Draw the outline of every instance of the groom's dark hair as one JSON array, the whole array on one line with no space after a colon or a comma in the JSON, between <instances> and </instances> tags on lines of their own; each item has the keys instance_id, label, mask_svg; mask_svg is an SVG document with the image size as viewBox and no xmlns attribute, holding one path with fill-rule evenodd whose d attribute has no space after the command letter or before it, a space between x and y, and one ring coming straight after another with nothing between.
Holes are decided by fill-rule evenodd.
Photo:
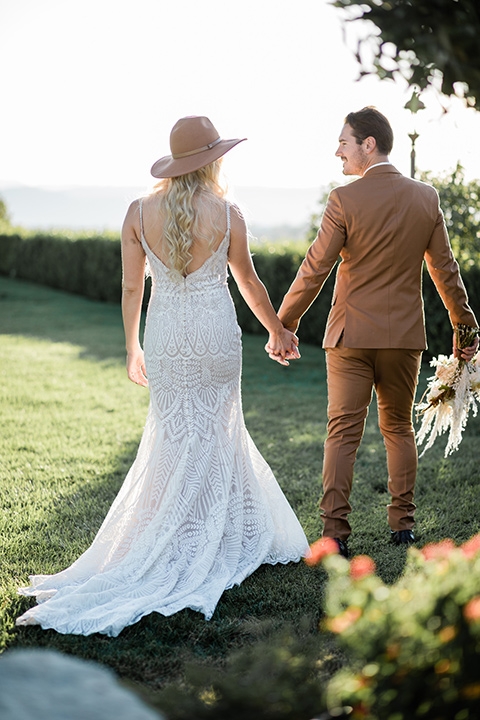
<instances>
[{"instance_id":1,"label":"groom's dark hair","mask_svg":"<svg viewBox=\"0 0 480 720\"><path fill-rule=\"evenodd\" d=\"M374 137L379 151L383 155L387 155L391 152L393 145L393 132L390 124L387 118L374 107L368 106L359 111L349 113L346 117L344 122L352 128L353 134L356 139L357 144L361 144L367 137Z\"/></svg>"}]
</instances>

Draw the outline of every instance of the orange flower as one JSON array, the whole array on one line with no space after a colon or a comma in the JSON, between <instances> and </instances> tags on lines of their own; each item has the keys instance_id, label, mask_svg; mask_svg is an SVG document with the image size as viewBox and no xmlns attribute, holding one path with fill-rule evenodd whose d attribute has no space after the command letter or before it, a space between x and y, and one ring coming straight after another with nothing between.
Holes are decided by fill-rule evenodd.
<instances>
[{"instance_id":1,"label":"orange flower","mask_svg":"<svg viewBox=\"0 0 480 720\"><path fill-rule=\"evenodd\" d=\"M438 674L444 674L449 672L451 666L451 662L448 659L444 658L446 659L442 659L435 664L435 673Z\"/></svg>"},{"instance_id":2,"label":"orange flower","mask_svg":"<svg viewBox=\"0 0 480 720\"><path fill-rule=\"evenodd\" d=\"M451 539L446 539L440 542L428 544L423 547L421 551L422 554L425 559L428 560L442 559L448 557L451 551L455 549L455 545Z\"/></svg>"},{"instance_id":3,"label":"orange flower","mask_svg":"<svg viewBox=\"0 0 480 720\"><path fill-rule=\"evenodd\" d=\"M474 622L480 620L480 595L473 598L468 602L464 608L463 612L465 619L469 622Z\"/></svg>"},{"instance_id":4,"label":"orange flower","mask_svg":"<svg viewBox=\"0 0 480 720\"><path fill-rule=\"evenodd\" d=\"M454 639L457 634L457 630L455 626L451 625L445 627L439 631L439 637L442 643L447 643Z\"/></svg>"},{"instance_id":5,"label":"orange flower","mask_svg":"<svg viewBox=\"0 0 480 720\"><path fill-rule=\"evenodd\" d=\"M480 534L477 534L467 541L462 545L461 544L461 549L464 555L468 558L473 558L480 550Z\"/></svg>"},{"instance_id":6,"label":"orange flower","mask_svg":"<svg viewBox=\"0 0 480 720\"><path fill-rule=\"evenodd\" d=\"M480 683L473 683L464 687L461 691L461 695L465 697L470 700L475 700L480 698Z\"/></svg>"},{"instance_id":7,"label":"orange flower","mask_svg":"<svg viewBox=\"0 0 480 720\"><path fill-rule=\"evenodd\" d=\"M347 629L361 617L362 613L361 608L350 606L344 612L337 616L328 620L327 625L328 629L335 633L341 633Z\"/></svg>"},{"instance_id":8,"label":"orange flower","mask_svg":"<svg viewBox=\"0 0 480 720\"><path fill-rule=\"evenodd\" d=\"M305 558L305 563L308 565L313 566L317 564L325 557L332 554L338 553L338 546L335 540L329 537L323 537L312 544L309 549L309 553Z\"/></svg>"},{"instance_id":9,"label":"orange flower","mask_svg":"<svg viewBox=\"0 0 480 720\"><path fill-rule=\"evenodd\" d=\"M354 580L358 580L364 577L374 574L376 569L376 565L372 558L366 555L359 555L354 557L351 561L350 566L350 575Z\"/></svg>"}]
</instances>

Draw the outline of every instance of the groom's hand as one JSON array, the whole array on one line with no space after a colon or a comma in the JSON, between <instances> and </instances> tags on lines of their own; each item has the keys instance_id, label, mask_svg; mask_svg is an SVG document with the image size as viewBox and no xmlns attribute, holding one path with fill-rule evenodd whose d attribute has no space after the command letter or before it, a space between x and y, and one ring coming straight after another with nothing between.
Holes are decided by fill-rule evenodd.
<instances>
[{"instance_id":1,"label":"groom's hand","mask_svg":"<svg viewBox=\"0 0 480 720\"><path fill-rule=\"evenodd\" d=\"M297 359L301 356L298 352L294 353L287 351L285 355L285 359L283 359L281 355L272 353L268 351L265 346L266 351L271 359L276 361L283 365L289 365L288 360Z\"/></svg>"},{"instance_id":2,"label":"groom's hand","mask_svg":"<svg viewBox=\"0 0 480 720\"><path fill-rule=\"evenodd\" d=\"M454 357L460 358L468 362L472 360L478 349L479 343L479 339L477 335L474 342L472 346L465 348L461 349L457 347L456 336L454 332L453 339L453 351Z\"/></svg>"},{"instance_id":3,"label":"groom's hand","mask_svg":"<svg viewBox=\"0 0 480 720\"><path fill-rule=\"evenodd\" d=\"M288 360L296 359L300 358L300 354L298 348L299 339L295 334L285 328L283 331L282 338L283 345L285 349L284 356L278 351L278 347L274 347L270 338L265 346L265 350L271 359L283 365L287 365L289 364Z\"/></svg>"}]
</instances>

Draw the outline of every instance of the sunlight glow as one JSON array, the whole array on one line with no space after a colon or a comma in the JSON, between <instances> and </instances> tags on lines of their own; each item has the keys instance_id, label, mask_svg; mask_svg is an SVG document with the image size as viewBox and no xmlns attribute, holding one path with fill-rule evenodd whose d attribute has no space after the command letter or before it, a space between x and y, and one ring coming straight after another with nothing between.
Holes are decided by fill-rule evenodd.
<instances>
[{"instance_id":1,"label":"sunlight glow","mask_svg":"<svg viewBox=\"0 0 480 720\"><path fill-rule=\"evenodd\" d=\"M410 132L417 130L417 167L440 172L462 162L468 177L475 177L480 163L480 144L471 142L480 132L480 113L465 109L459 100L441 99L432 91L421 96L427 107L413 118L403 107L411 94L405 83L381 82L371 76L356 82L359 70L353 55L356 31L353 22L344 43L340 12L324 0L247 0L227 2L220 0L138 0L134 4L129 0L3 0L0 33L0 63L10 71L2 77L3 96L9 103L1 118L3 143L0 186L19 184L38 186L102 185L151 186L149 171L152 161L169 152L168 133L178 117L188 114L207 114L224 137L248 137L249 141L226 157L226 171L233 185L283 187L321 187L333 180L342 181L340 161L334 155L344 115L372 103L390 118L396 135L392 160L403 173L409 174ZM450 108L444 114L442 104Z\"/></svg>"}]
</instances>

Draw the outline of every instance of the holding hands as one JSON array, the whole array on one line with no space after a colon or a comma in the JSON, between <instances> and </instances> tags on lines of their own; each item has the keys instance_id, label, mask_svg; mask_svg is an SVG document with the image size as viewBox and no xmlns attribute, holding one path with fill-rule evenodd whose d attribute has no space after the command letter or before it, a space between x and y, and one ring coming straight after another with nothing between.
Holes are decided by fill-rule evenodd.
<instances>
[{"instance_id":1,"label":"holding hands","mask_svg":"<svg viewBox=\"0 0 480 720\"><path fill-rule=\"evenodd\" d=\"M265 346L265 350L271 359L276 361L283 365L289 365L288 360L296 359L300 358L300 354L298 348L299 339L295 334L283 327L279 331L270 333L268 341Z\"/></svg>"}]
</instances>

